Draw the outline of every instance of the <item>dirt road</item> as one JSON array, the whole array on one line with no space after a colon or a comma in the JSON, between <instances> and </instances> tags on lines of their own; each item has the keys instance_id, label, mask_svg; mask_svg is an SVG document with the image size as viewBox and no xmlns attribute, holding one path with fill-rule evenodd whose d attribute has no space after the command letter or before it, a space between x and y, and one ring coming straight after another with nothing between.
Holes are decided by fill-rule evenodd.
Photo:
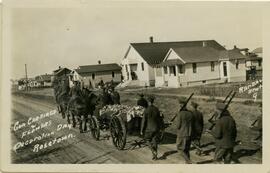
<instances>
[{"instance_id":1,"label":"dirt road","mask_svg":"<svg viewBox=\"0 0 270 173\"><path fill-rule=\"evenodd\" d=\"M89 132L80 134L78 128L63 128L66 122L58 113L42 118L34 122L34 118L42 114L55 110L56 106L53 102L21 96L13 96L12 100L13 104L12 113L13 113L11 126L12 142L12 149L18 142L33 139L38 136L42 136L41 139L34 142L15 151L11 150L12 162L16 163L77 163L81 164L86 163L135 163L139 164L148 163L168 164L170 163L181 164L185 162L180 155L175 149L175 139L168 136L164 143L159 146L159 155L160 159L156 161L151 161L151 151L145 146L134 148L134 140L138 139L138 137L128 137L126 149L122 151L117 150L113 145L110 139L109 140L105 137L109 134L105 132L102 133L103 138L99 141L95 141L91 136ZM242 163L261 163L261 152L255 149L255 145L253 148L242 150L238 148L239 154L238 161ZM210 152L208 155L201 156L197 156L194 149L191 152L191 158L194 163L211 163L210 161L213 157L213 152L211 152L214 147L210 140L207 144L205 141L205 150ZM59 142L55 142L50 146L48 143L69 134L71 137ZM23 131L24 132L35 127L41 126L41 128L22 137ZM14 124L18 121L27 124L19 129L14 130ZM37 144L42 145L44 149L35 150ZM31 126L30 124L28 127L29 117ZM211 139L209 136L204 139ZM44 145L47 141L47 147Z\"/></svg>"}]
</instances>

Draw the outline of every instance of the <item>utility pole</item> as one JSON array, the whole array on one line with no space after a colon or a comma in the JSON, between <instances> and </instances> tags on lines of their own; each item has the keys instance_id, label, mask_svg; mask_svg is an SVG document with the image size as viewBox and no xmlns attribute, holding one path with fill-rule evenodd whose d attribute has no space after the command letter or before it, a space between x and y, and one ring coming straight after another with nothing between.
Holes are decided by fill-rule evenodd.
<instances>
[{"instance_id":1,"label":"utility pole","mask_svg":"<svg viewBox=\"0 0 270 173\"><path fill-rule=\"evenodd\" d=\"M27 64L25 64L25 70L26 84L26 90L28 90L28 82L27 69Z\"/></svg>"}]
</instances>

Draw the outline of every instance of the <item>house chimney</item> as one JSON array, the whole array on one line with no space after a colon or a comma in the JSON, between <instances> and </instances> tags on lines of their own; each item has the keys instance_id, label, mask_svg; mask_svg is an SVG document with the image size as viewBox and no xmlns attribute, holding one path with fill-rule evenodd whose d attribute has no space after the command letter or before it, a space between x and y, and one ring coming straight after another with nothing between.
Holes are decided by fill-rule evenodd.
<instances>
[{"instance_id":1,"label":"house chimney","mask_svg":"<svg viewBox=\"0 0 270 173\"><path fill-rule=\"evenodd\" d=\"M98 64L101 64L101 61L99 59Z\"/></svg>"},{"instance_id":2,"label":"house chimney","mask_svg":"<svg viewBox=\"0 0 270 173\"><path fill-rule=\"evenodd\" d=\"M234 49L237 49L237 47L238 46L234 45Z\"/></svg>"},{"instance_id":3,"label":"house chimney","mask_svg":"<svg viewBox=\"0 0 270 173\"><path fill-rule=\"evenodd\" d=\"M61 69L61 66L59 66L59 69Z\"/></svg>"},{"instance_id":4,"label":"house chimney","mask_svg":"<svg viewBox=\"0 0 270 173\"><path fill-rule=\"evenodd\" d=\"M205 41L203 41L203 47L206 47L207 46L207 42Z\"/></svg>"},{"instance_id":5,"label":"house chimney","mask_svg":"<svg viewBox=\"0 0 270 173\"><path fill-rule=\"evenodd\" d=\"M153 43L153 36L151 36L149 37L150 43Z\"/></svg>"}]
</instances>

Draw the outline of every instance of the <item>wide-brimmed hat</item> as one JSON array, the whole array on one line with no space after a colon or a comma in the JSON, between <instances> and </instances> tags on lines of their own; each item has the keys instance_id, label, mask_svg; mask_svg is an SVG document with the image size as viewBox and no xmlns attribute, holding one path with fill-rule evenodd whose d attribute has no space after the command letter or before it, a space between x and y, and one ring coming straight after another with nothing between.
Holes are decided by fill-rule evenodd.
<instances>
[{"instance_id":1,"label":"wide-brimmed hat","mask_svg":"<svg viewBox=\"0 0 270 173\"><path fill-rule=\"evenodd\" d=\"M179 104L184 104L186 101L186 97L179 97L178 100Z\"/></svg>"},{"instance_id":2,"label":"wide-brimmed hat","mask_svg":"<svg viewBox=\"0 0 270 173\"><path fill-rule=\"evenodd\" d=\"M216 104L216 108L220 110L226 109L225 108L226 106L227 105L221 102L217 102Z\"/></svg>"},{"instance_id":3,"label":"wide-brimmed hat","mask_svg":"<svg viewBox=\"0 0 270 173\"><path fill-rule=\"evenodd\" d=\"M197 103L193 101L192 100L191 105L196 108L198 107L198 103Z\"/></svg>"}]
</instances>

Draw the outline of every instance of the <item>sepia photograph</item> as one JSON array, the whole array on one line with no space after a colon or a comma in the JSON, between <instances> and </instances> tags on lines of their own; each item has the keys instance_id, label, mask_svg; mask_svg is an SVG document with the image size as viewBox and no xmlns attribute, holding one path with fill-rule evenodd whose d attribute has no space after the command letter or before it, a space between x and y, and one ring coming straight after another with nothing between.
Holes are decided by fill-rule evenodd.
<instances>
[{"instance_id":1,"label":"sepia photograph","mask_svg":"<svg viewBox=\"0 0 270 173\"><path fill-rule=\"evenodd\" d=\"M2 7L3 55L2 67L9 73L2 74L8 83L1 83L8 88L1 94L8 94L2 108L7 111L7 120L2 127L7 127L5 134L9 142L4 142L8 161L11 165L62 164L121 164L125 165L136 164L150 165L183 164L252 164L261 165L265 162L263 155L265 147L264 142L263 110L266 105L263 101L263 71L265 67L263 39L263 14L268 2L204 2L140 1L101 1L71 0L66 4L62 1L19 1L3 1Z\"/></svg>"}]
</instances>

